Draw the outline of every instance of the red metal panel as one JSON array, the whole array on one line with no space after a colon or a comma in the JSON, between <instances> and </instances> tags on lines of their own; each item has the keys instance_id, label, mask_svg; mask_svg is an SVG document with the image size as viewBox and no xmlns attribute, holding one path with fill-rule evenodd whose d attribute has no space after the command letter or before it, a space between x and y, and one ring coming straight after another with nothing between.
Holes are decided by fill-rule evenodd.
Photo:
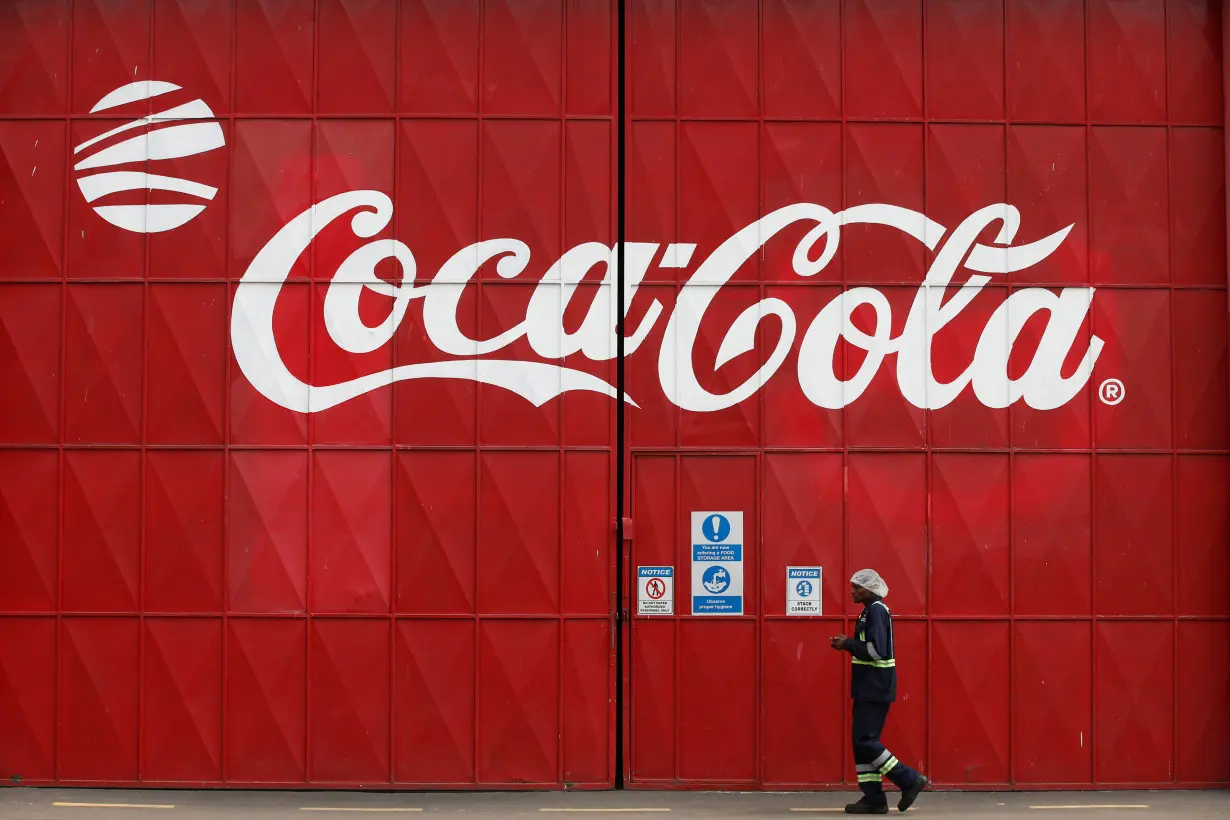
<instances>
[{"instance_id":1,"label":"red metal panel","mask_svg":"<svg viewBox=\"0 0 1230 820\"><path fill-rule=\"evenodd\" d=\"M215 114L223 116L231 111L232 87L231 81L232 37L234 10L231 4L194 0L153 0L153 77L176 77L184 88L189 89L207 103Z\"/></svg>"},{"instance_id":2,"label":"red metal panel","mask_svg":"<svg viewBox=\"0 0 1230 820\"><path fill-rule=\"evenodd\" d=\"M498 784L547 784L560 782L560 622L543 620L506 620L484 619L479 624L477 730L477 770L479 782Z\"/></svg>"},{"instance_id":3,"label":"red metal panel","mask_svg":"<svg viewBox=\"0 0 1230 820\"><path fill-rule=\"evenodd\" d=\"M1172 498L1173 472L1171 455L1121 455L1099 454L1095 460L1094 483L1095 509L1093 522L1096 583L1094 609L1099 615L1168 615L1174 611L1172 568L1174 564Z\"/></svg>"},{"instance_id":4,"label":"red metal panel","mask_svg":"<svg viewBox=\"0 0 1230 820\"><path fill-rule=\"evenodd\" d=\"M762 698L762 783L790 787L805 784L833 784L842 782L843 764L848 754L849 740L844 730L842 705L848 694L841 666L833 663L827 639L830 634L839 634L844 627L838 620L774 620L764 621L762 636L761 684ZM825 578L827 586L835 583L829 578ZM766 531L766 546L771 542Z\"/></svg>"},{"instance_id":5,"label":"red metal panel","mask_svg":"<svg viewBox=\"0 0 1230 820\"><path fill-rule=\"evenodd\" d=\"M559 458L556 453L509 453L488 451L480 454L477 572L477 609L486 614L559 612L560 607L560 561ZM534 484L524 479L534 475L540 483Z\"/></svg>"},{"instance_id":6,"label":"red metal panel","mask_svg":"<svg viewBox=\"0 0 1230 820\"><path fill-rule=\"evenodd\" d=\"M679 112L681 116L726 116L755 117L758 108L757 21L759 9L752 3L700 4L683 3L677 6L678 30ZM730 163L737 169L741 163Z\"/></svg>"},{"instance_id":7,"label":"red metal panel","mask_svg":"<svg viewBox=\"0 0 1230 820\"><path fill-rule=\"evenodd\" d=\"M224 437L225 400L225 353L227 294L224 284L154 284L149 287L146 368L158 377L149 379L146 398L146 438L151 444L220 444Z\"/></svg>"},{"instance_id":8,"label":"red metal panel","mask_svg":"<svg viewBox=\"0 0 1230 820\"><path fill-rule=\"evenodd\" d=\"M1218 648L1230 644L1230 625L1223 622L1180 622L1177 627L1178 665L1176 680L1176 696L1178 700L1177 739L1178 756L1177 775L1180 782L1222 784L1230 780L1230 749L1223 741L1230 729L1230 708L1224 695L1230 684L1230 658Z\"/></svg>"},{"instance_id":9,"label":"red metal panel","mask_svg":"<svg viewBox=\"0 0 1230 820\"><path fill-rule=\"evenodd\" d=\"M842 96L842 46L841 5L798 3L791 0L764 0L761 13L762 27L773 34L773 48L761 50L761 69L763 80L763 107L766 116L793 118L838 119Z\"/></svg>"},{"instance_id":10,"label":"red metal panel","mask_svg":"<svg viewBox=\"0 0 1230 820\"><path fill-rule=\"evenodd\" d=\"M223 610L224 571L223 489L225 478L224 454L216 451L167 451L147 451L145 462L144 524L145 528L144 577L144 610L155 612L219 612Z\"/></svg>"},{"instance_id":11,"label":"red metal panel","mask_svg":"<svg viewBox=\"0 0 1230 820\"><path fill-rule=\"evenodd\" d=\"M223 627L220 619L145 619L141 714L142 779L146 781L191 782L218 782L222 773L222 659Z\"/></svg>"},{"instance_id":12,"label":"red metal panel","mask_svg":"<svg viewBox=\"0 0 1230 820\"><path fill-rule=\"evenodd\" d=\"M1086 24L1084 7L1066 0L1008 0L1006 17L1008 113L1013 120L1056 122L1084 122L1086 108Z\"/></svg>"},{"instance_id":13,"label":"red metal panel","mask_svg":"<svg viewBox=\"0 0 1230 820\"><path fill-rule=\"evenodd\" d=\"M1010 457L1006 454L937 454L932 457L931 476L931 573L929 594L932 614L959 616L1001 616L1010 613L1010 499L1009 495Z\"/></svg>"},{"instance_id":14,"label":"red metal panel","mask_svg":"<svg viewBox=\"0 0 1230 820\"><path fill-rule=\"evenodd\" d=\"M5 571L0 577L0 610L20 612L55 612L58 604L57 500L59 480L58 455L53 451L0 450L0 544L4 545Z\"/></svg>"},{"instance_id":15,"label":"red metal panel","mask_svg":"<svg viewBox=\"0 0 1230 820\"><path fill-rule=\"evenodd\" d=\"M317 11L320 28L318 47L317 110L322 113L389 113L393 111L396 55L396 3L375 3L358 0L322 0Z\"/></svg>"},{"instance_id":16,"label":"red metal panel","mask_svg":"<svg viewBox=\"0 0 1230 820\"><path fill-rule=\"evenodd\" d=\"M397 454L396 542L397 590L396 611L400 613L463 613L473 611L475 586L475 496L477 485L474 452L403 451Z\"/></svg>"},{"instance_id":17,"label":"red metal panel","mask_svg":"<svg viewBox=\"0 0 1230 820\"><path fill-rule=\"evenodd\" d=\"M998 119L1004 117L1004 74L1005 70L1004 5L993 3L968 3L961 0L930 0L925 4L926 26L926 98L929 117L945 119Z\"/></svg>"},{"instance_id":18,"label":"red metal panel","mask_svg":"<svg viewBox=\"0 0 1230 820\"><path fill-rule=\"evenodd\" d=\"M784 585L768 580L784 578L787 566L820 566L833 568L823 576L822 611L833 613L840 612L849 593L846 580L839 572L843 564L842 543L842 498L844 474L840 453L774 453L764 456L762 479L762 504L764 527L762 568L764 576L763 596L767 612L783 612L785 605Z\"/></svg>"},{"instance_id":19,"label":"red metal panel","mask_svg":"<svg viewBox=\"0 0 1230 820\"><path fill-rule=\"evenodd\" d=\"M316 28L314 8L294 0L257 0L253 2L238 4L234 40L235 55L234 60L235 107L237 111L256 114L307 114L313 111L313 69Z\"/></svg>"},{"instance_id":20,"label":"red metal panel","mask_svg":"<svg viewBox=\"0 0 1230 820\"><path fill-rule=\"evenodd\" d=\"M79 450L66 452L64 456L64 515L61 562L61 606L67 611L136 612L139 606L141 506L141 456L135 451Z\"/></svg>"},{"instance_id":21,"label":"red metal panel","mask_svg":"<svg viewBox=\"0 0 1230 820\"><path fill-rule=\"evenodd\" d=\"M611 705L606 695L613 668L611 625L607 619L573 619L563 621L561 716L560 750L563 783L601 783L611 770L614 727L611 718Z\"/></svg>"},{"instance_id":22,"label":"red metal panel","mask_svg":"<svg viewBox=\"0 0 1230 820\"><path fill-rule=\"evenodd\" d=\"M930 661L932 673L928 689L937 695L932 700L930 718L932 729L930 770L937 783L969 784L984 783L1005 783L1009 781L1010 713L1009 653L1010 624L1003 622L937 622L932 625Z\"/></svg>"},{"instance_id":23,"label":"red metal panel","mask_svg":"<svg viewBox=\"0 0 1230 820\"><path fill-rule=\"evenodd\" d=\"M1171 130L1170 200L1173 277L1175 284L1220 287L1226 282L1226 247L1223 239L1226 209L1226 195L1223 136L1221 129L1184 128Z\"/></svg>"},{"instance_id":24,"label":"red metal panel","mask_svg":"<svg viewBox=\"0 0 1230 820\"><path fill-rule=\"evenodd\" d=\"M387 782L390 777L391 692L390 687L390 625L388 621L374 619L316 620L311 623L309 684L310 690L309 713L310 728L308 780L332 783L366 783Z\"/></svg>"},{"instance_id":25,"label":"red metal panel","mask_svg":"<svg viewBox=\"0 0 1230 820\"><path fill-rule=\"evenodd\" d=\"M895 613L915 615L925 612L927 596L927 532L926 461L921 454L896 453L892 454L851 453L847 462L847 505L846 552L851 572L866 567L878 567L880 572L894 579L892 608ZM849 601L847 593L846 615L856 616L860 608Z\"/></svg>"},{"instance_id":26,"label":"red metal panel","mask_svg":"<svg viewBox=\"0 0 1230 820\"><path fill-rule=\"evenodd\" d=\"M139 768L138 744L139 658L140 626L136 618L89 618L63 618L61 629L57 762L57 777L66 781L137 781Z\"/></svg>"},{"instance_id":27,"label":"red metal panel","mask_svg":"<svg viewBox=\"0 0 1230 820\"><path fill-rule=\"evenodd\" d=\"M484 80L481 89L482 104L486 113L502 115L558 115L563 98L561 85L563 54L562 32L563 0L485 0L481 5L484 27L488 34L481 39ZM506 36L491 36L490 32L508 32Z\"/></svg>"},{"instance_id":28,"label":"red metal panel","mask_svg":"<svg viewBox=\"0 0 1230 820\"><path fill-rule=\"evenodd\" d=\"M922 0L851 0L843 6L844 86L845 116L857 118L918 118L922 113L923 69Z\"/></svg>"},{"instance_id":29,"label":"red metal panel","mask_svg":"<svg viewBox=\"0 0 1230 820\"><path fill-rule=\"evenodd\" d=\"M225 778L232 783L297 783L306 780L306 714L307 648L306 621L299 619L245 619L230 618L226 639L225 744Z\"/></svg>"},{"instance_id":30,"label":"red metal panel","mask_svg":"<svg viewBox=\"0 0 1230 820\"><path fill-rule=\"evenodd\" d=\"M106 93L129 82L149 79L150 31L149 0L74 0L71 4L73 17L70 39L72 46L72 114L86 114Z\"/></svg>"},{"instance_id":31,"label":"red metal panel","mask_svg":"<svg viewBox=\"0 0 1230 820\"><path fill-rule=\"evenodd\" d=\"M134 443L140 440L142 425L142 337L143 289L138 285L72 285L67 288L64 351L65 384L64 409L65 441L73 443Z\"/></svg>"},{"instance_id":32,"label":"red metal panel","mask_svg":"<svg viewBox=\"0 0 1230 820\"><path fill-rule=\"evenodd\" d=\"M301 452L232 451L230 464L228 529L227 533L228 605L233 612L303 612L307 604L307 457Z\"/></svg>"},{"instance_id":33,"label":"red metal panel","mask_svg":"<svg viewBox=\"0 0 1230 820\"><path fill-rule=\"evenodd\" d=\"M391 458L388 452L341 452L315 451L313 459L311 555L308 575L312 579L310 609L315 613L388 613L392 602L391 481Z\"/></svg>"},{"instance_id":34,"label":"red metal panel","mask_svg":"<svg viewBox=\"0 0 1230 820\"><path fill-rule=\"evenodd\" d=\"M8 284L0 287L0 369L14 377L5 390L8 399L0 410L0 442L7 444L50 444L59 440L60 421L59 404L61 364L61 306L64 289L58 285Z\"/></svg>"},{"instance_id":35,"label":"red metal panel","mask_svg":"<svg viewBox=\"0 0 1230 820\"><path fill-rule=\"evenodd\" d=\"M1230 552L1224 547L1230 540L1230 509L1224 500L1230 491L1230 462L1223 456L1200 455L1181 455L1176 458L1176 564L1178 614L1219 617L1230 616Z\"/></svg>"},{"instance_id":36,"label":"red metal panel","mask_svg":"<svg viewBox=\"0 0 1230 820\"><path fill-rule=\"evenodd\" d=\"M1013 470L1013 608L1016 615L1088 615L1091 611L1091 469L1089 456L1069 454L1029 454L1015 456Z\"/></svg>"},{"instance_id":37,"label":"red metal panel","mask_svg":"<svg viewBox=\"0 0 1230 820\"><path fill-rule=\"evenodd\" d=\"M1175 681L1174 654L1175 628L1173 622L1129 622L1099 621L1095 631L1095 776L1100 783L1171 783L1174 775L1173 743L1175 730L1174 713Z\"/></svg>"},{"instance_id":38,"label":"red metal panel","mask_svg":"<svg viewBox=\"0 0 1230 820\"><path fill-rule=\"evenodd\" d=\"M59 279L62 273L64 224L63 215L65 204L62 194L66 172L60 159L65 153L65 124L54 121L27 120L23 121L0 121L0 216L7 228L0 236L0 257L6 261L0 272L0 279Z\"/></svg>"},{"instance_id":39,"label":"red metal panel","mask_svg":"<svg viewBox=\"0 0 1230 820\"><path fill-rule=\"evenodd\" d=\"M394 779L400 784L466 784L475 780L475 666L476 662L475 621L469 620L398 619L395 628L393 725L394 747Z\"/></svg>"},{"instance_id":40,"label":"red metal panel","mask_svg":"<svg viewBox=\"0 0 1230 820\"><path fill-rule=\"evenodd\" d=\"M0 8L0 54L6 54L6 62L0 70L0 115L19 114L62 114L66 109L69 1L47 2L40 0L19 0Z\"/></svg>"},{"instance_id":41,"label":"red metal panel","mask_svg":"<svg viewBox=\"0 0 1230 820\"><path fill-rule=\"evenodd\" d=\"M1175 447L1187 450L1225 450L1230 443L1230 432L1224 422L1230 415L1230 373L1226 356L1227 317L1221 293L1213 291L1177 291L1173 293L1174 401Z\"/></svg>"},{"instance_id":42,"label":"red metal panel","mask_svg":"<svg viewBox=\"0 0 1230 820\"><path fill-rule=\"evenodd\" d=\"M757 693L759 686L756 646L758 639L755 620L741 620L729 623L683 618L678 627L677 778L693 782L714 781L721 784L752 783L758 781L757 728Z\"/></svg>"},{"instance_id":43,"label":"red metal panel","mask_svg":"<svg viewBox=\"0 0 1230 820\"><path fill-rule=\"evenodd\" d=\"M1088 0L1086 7L1088 34L1087 66L1089 87L1089 116L1094 121L1155 122L1166 120L1166 0L1149 0L1128 4L1107 0Z\"/></svg>"},{"instance_id":44,"label":"red metal panel","mask_svg":"<svg viewBox=\"0 0 1230 820\"><path fill-rule=\"evenodd\" d=\"M0 770L26 781L48 781L55 778L56 745L57 665L57 624L55 618L2 618L0 622L0 729L6 741L0 745Z\"/></svg>"},{"instance_id":45,"label":"red metal panel","mask_svg":"<svg viewBox=\"0 0 1230 820\"><path fill-rule=\"evenodd\" d=\"M1083 785L1093 783L1093 649L1091 623L1076 621L1017 621L1013 636L1012 729L1012 775L1014 782L1027 785L1044 784Z\"/></svg>"}]
</instances>

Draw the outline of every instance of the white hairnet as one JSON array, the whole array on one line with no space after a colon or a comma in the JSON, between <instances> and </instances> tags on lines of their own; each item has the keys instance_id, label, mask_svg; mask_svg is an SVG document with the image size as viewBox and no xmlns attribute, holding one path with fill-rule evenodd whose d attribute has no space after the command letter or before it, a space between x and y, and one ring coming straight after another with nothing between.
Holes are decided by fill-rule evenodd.
<instances>
[{"instance_id":1,"label":"white hairnet","mask_svg":"<svg viewBox=\"0 0 1230 820\"><path fill-rule=\"evenodd\" d=\"M855 573L851 579L851 583L867 590L880 598L886 597L888 593L888 588L886 583L876 571L871 569L864 569Z\"/></svg>"}]
</instances>

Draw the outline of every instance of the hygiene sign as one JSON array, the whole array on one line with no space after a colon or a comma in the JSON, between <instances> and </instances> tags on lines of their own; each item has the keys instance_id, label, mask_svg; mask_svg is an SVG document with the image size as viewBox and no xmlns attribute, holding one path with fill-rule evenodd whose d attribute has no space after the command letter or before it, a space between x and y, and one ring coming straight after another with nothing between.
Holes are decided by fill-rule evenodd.
<instances>
[{"instance_id":1,"label":"hygiene sign","mask_svg":"<svg viewBox=\"0 0 1230 820\"><path fill-rule=\"evenodd\" d=\"M692 511L691 515L692 577L692 615L742 615L744 590L743 553L743 511Z\"/></svg>"}]
</instances>

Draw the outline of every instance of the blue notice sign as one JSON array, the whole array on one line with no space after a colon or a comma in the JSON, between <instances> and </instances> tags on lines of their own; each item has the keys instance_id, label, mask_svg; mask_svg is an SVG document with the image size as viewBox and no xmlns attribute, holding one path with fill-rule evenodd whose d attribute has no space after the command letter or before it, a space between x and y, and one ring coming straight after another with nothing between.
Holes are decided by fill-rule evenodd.
<instances>
[{"instance_id":1,"label":"blue notice sign","mask_svg":"<svg viewBox=\"0 0 1230 820\"><path fill-rule=\"evenodd\" d=\"M740 615L744 613L743 511L693 511L691 515L692 599L692 615Z\"/></svg>"}]
</instances>

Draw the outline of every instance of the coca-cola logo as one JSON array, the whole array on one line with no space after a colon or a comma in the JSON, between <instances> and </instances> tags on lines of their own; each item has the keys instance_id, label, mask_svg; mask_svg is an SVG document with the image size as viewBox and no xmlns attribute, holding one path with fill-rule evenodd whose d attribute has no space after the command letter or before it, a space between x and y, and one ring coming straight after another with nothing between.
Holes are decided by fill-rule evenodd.
<instances>
[{"instance_id":1,"label":"coca-cola logo","mask_svg":"<svg viewBox=\"0 0 1230 820\"><path fill-rule=\"evenodd\" d=\"M668 317L657 299L625 338L624 349L629 356L643 344L659 321L666 323L656 365L662 391L677 407L694 412L715 412L743 402L777 374L798 339L796 378L805 397L819 407L838 409L858 400L888 356L894 355L900 393L917 408L934 409L946 406L968 388L985 407L1003 408L1019 400L1038 410L1053 409L1070 401L1086 384L1105 342L1092 335L1073 373L1063 375L1064 363L1080 337L1095 289L1020 287L1005 298L985 323L966 369L957 378L938 382L931 363L932 338L959 315L991 279L1032 268L1062 245L1072 225L1032 243L1013 246L1021 215L1011 204L993 204L976 211L950 231L923 214L890 204L858 205L837 213L819 204L797 203L775 210L733 234L695 266ZM590 241L566 250L537 282L523 321L490 339L468 338L457 316L463 288L489 263L503 279L516 279L530 267L530 247L516 238L489 239L460 249L426 281L420 280L412 250L397 239L372 240L344 259L327 287L322 311L330 340L348 354L372 353L391 343L411 306L421 310L425 336L446 359L402 364L335 384L309 384L290 372L274 331L274 307L293 266L321 231L347 215L355 238L370 239L388 227L395 209L387 194L359 189L329 197L288 222L253 259L236 290L231 321L231 342L239 369L268 400L297 413L319 412L398 381L422 379L472 380L510 390L538 407L568 391L591 391L618 398L617 387L595 375L557 363L578 355L598 362L616 357L617 308L612 295L617 253L625 254L625 304L630 306L651 265L689 266L695 246L640 242L611 246ZM771 315L781 324L780 335L756 372L725 393L710 392L697 378L692 357L701 324L718 291L775 235L798 222L809 229L793 250L792 271L801 278L814 277L833 261L845 225L876 225L905 233L934 252L930 268L916 292L900 335L893 336L892 306L884 293L874 287L853 287L825 305L807 327L801 327L791 306L779 298L765 298L745 309L726 330L716 354L715 369L754 349L760 321ZM577 331L564 329L564 314L580 283L599 266L605 266L603 283ZM1046 322L1032 359L1018 376L1011 374L1008 363L1023 328L1039 313ZM856 371L843 379L834 368L834 352L842 340L866 353ZM369 326L360 316L359 299L365 289L389 300L383 322ZM524 338L540 361L499 355ZM860 329L852 317L867 307L875 316L871 331ZM401 277L380 278L375 269L391 260ZM978 243L978 237L993 224L999 227L992 245ZM954 292L945 290L961 268L970 274Z\"/></svg>"}]
</instances>

